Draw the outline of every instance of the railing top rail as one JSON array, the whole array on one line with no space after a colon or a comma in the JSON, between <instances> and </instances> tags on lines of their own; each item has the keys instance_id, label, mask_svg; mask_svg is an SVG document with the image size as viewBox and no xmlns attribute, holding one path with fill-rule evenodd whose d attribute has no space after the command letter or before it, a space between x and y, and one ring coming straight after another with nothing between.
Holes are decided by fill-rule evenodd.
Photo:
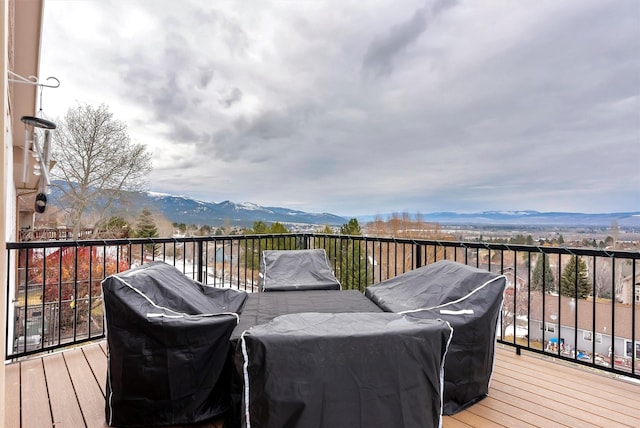
<instances>
[{"instance_id":1,"label":"railing top rail","mask_svg":"<svg viewBox=\"0 0 640 428\"><path fill-rule=\"evenodd\" d=\"M5 249L12 250L17 249L40 248L63 247L83 247L108 245L149 244L171 243L180 242L207 242L229 240L239 240L269 238L294 237L313 236L308 234L254 234L250 235L228 235L206 236L178 237L129 238L88 239L70 240L51 240L20 242L8 242Z\"/></svg>"},{"instance_id":2,"label":"railing top rail","mask_svg":"<svg viewBox=\"0 0 640 428\"><path fill-rule=\"evenodd\" d=\"M601 249L595 249L564 246L560 247L518 244L436 240L355 235L326 234L318 233L290 233L288 234L265 234L176 237L134 238L99 239L64 240L17 242L9 242L5 245L7 250L41 248L66 247L81 247L98 246L156 244L182 242L188 243L193 242L208 242L255 239L272 239L288 237L342 239L420 245L504 251L519 251L535 253L622 258L640 260L640 251Z\"/></svg>"}]
</instances>

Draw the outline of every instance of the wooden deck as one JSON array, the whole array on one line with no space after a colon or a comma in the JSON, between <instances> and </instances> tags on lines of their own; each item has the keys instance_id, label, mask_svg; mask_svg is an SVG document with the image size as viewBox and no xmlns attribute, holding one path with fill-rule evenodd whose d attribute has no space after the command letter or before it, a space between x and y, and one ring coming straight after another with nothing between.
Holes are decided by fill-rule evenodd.
<instances>
[{"instance_id":1,"label":"wooden deck","mask_svg":"<svg viewBox=\"0 0 640 428\"><path fill-rule=\"evenodd\" d=\"M558 426L577 427L640 427L640 384L614 378L608 375L531 355L516 356L514 349L499 347L489 397L468 409L453 416L443 418L444 428L467 427L554 427ZM106 369L105 343L101 342L8 365L6 369L6 427L106 427L104 412ZM222 428L222 420L216 420L205 424L187 425L188 428Z\"/></svg>"}]
</instances>

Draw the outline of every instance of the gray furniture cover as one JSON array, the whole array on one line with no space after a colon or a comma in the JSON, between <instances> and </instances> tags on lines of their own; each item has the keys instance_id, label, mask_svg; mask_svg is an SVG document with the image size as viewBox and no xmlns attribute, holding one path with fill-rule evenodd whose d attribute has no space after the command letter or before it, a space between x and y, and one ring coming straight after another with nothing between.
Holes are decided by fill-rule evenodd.
<instances>
[{"instance_id":1,"label":"gray furniture cover","mask_svg":"<svg viewBox=\"0 0 640 428\"><path fill-rule=\"evenodd\" d=\"M341 285L333 272L326 253L324 249L310 249L306 250L263 250L260 266L259 289L263 291L319 290L341 290Z\"/></svg>"},{"instance_id":2,"label":"gray furniture cover","mask_svg":"<svg viewBox=\"0 0 640 428\"><path fill-rule=\"evenodd\" d=\"M422 319L443 319L449 322L454 331L451 345L446 357L445 366L444 415L449 415L459 412L480 400L487 395L494 362L497 321L501 311L506 280L505 276L451 261L444 260L411 271L367 288L365 294L384 310L408 315Z\"/></svg>"},{"instance_id":3,"label":"gray furniture cover","mask_svg":"<svg viewBox=\"0 0 640 428\"><path fill-rule=\"evenodd\" d=\"M442 364L451 335L451 327L443 320L425 320L394 314L381 312L377 313L306 313L283 315L275 318L269 323L256 326L244 332L236 349L236 368L244 380L244 387L242 424L247 427L351 428L355 427L386 428L395 426L412 427L435 427L441 425L442 383Z\"/></svg>"},{"instance_id":4,"label":"gray furniture cover","mask_svg":"<svg viewBox=\"0 0 640 428\"><path fill-rule=\"evenodd\" d=\"M107 424L121 427L169 425L198 422L224 413L229 408L229 381L232 367L229 363L230 336L238 320L238 314L245 301L246 293L228 289L216 289L204 286L188 278L174 267L162 262L154 262L105 278L102 283L104 309L107 332L108 361L105 410Z\"/></svg>"},{"instance_id":5,"label":"gray furniture cover","mask_svg":"<svg viewBox=\"0 0 640 428\"><path fill-rule=\"evenodd\" d=\"M383 310L360 292L356 290L304 290L302 291L276 291L265 293L249 293L240 316L240 320L231 335L230 340L234 351L243 333L254 326L267 323L280 315L309 312L326 313L358 313L367 312L382 313ZM224 428L237 428L241 426L241 408L243 392L242 383L242 378L235 370L232 374L231 387L231 410L226 414ZM235 356L231 355L232 362Z\"/></svg>"}]
</instances>

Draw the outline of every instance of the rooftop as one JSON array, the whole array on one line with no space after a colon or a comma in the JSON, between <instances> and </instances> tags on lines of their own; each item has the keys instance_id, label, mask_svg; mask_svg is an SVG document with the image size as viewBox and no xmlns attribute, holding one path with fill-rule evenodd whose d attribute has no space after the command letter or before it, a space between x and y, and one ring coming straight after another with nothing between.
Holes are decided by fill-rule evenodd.
<instances>
[{"instance_id":1,"label":"rooftop","mask_svg":"<svg viewBox=\"0 0 640 428\"><path fill-rule=\"evenodd\" d=\"M518 356L513 348L498 345L495 368L488 398L455 415L442 418L444 427L538 426L542 427L553 426L636 427L640 418L640 385L617 376L558 361L554 358L525 353ZM10 364L6 368L6 427L70 426L75 427L106 427L104 412L107 363L105 341L91 344ZM222 428L223 419L186 426L196 428Z\"/></svg>"}]
</instances>

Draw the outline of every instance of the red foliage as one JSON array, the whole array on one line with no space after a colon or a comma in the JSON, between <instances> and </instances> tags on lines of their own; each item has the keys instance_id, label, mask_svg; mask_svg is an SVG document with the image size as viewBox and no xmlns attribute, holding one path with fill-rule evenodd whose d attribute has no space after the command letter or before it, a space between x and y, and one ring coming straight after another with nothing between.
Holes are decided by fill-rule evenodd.
<instances>
[{"instance_id":1,"label":"red foliage","mask_svg":"<svg viewBox=\"0 0 640 428\"><path fill-rule=\"evenodd\" d=\"M128 256L121 254L118 259L114 253L99 247L66 247L61 249L43 250L28 250L29 258L28 273L28 284L44 284L43 298L45 303L72 300L80 298L101 296L100 283L104 278L112 274L129 269ZM116 251L122 251L119 247Z\"/></svg>"}]
</instances>

